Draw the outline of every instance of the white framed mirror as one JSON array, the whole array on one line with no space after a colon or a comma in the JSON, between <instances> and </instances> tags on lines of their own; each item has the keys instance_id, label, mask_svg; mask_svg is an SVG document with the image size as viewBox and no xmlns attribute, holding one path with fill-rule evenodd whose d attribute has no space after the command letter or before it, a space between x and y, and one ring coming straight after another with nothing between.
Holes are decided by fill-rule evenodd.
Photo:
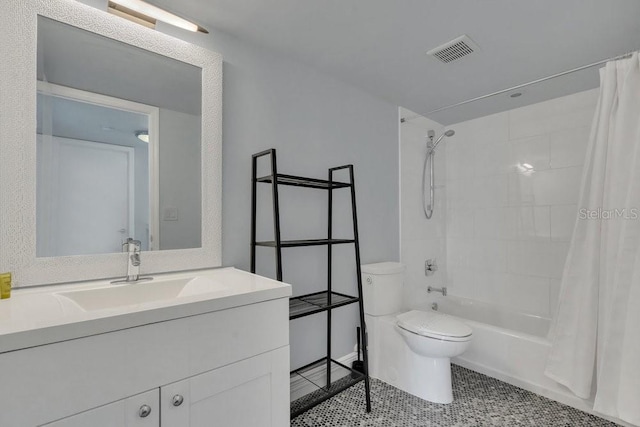
<instances>
[{"instance_id":1,"label":"white framed mirror","mask_svg":"<svg viewBox=\"0 0 640 427\"><path fill-rule=\"evenodd\" d=\"M4 41L3 56L12 60L2 62L0 70L0 198L3 216L0 225L0 271L13 271L17 287L122 276L126 270L126 255L119 252L128 237L142 242L142 270L145 274L221 266L221 156L222 58L215 53L72 0L45 0L30 2L11 0L0 5L0 35Z\"/></svg>"}]
</instances>

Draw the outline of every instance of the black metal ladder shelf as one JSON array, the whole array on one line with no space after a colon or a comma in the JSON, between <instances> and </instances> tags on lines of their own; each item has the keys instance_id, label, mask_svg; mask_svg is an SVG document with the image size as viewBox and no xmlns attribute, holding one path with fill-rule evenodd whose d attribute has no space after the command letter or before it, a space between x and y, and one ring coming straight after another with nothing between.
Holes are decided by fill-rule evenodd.
<instances>
[{"instance_id":1,"label":"black metal ladder shelf","mask_svg":"<svg viewBox=\"0 0 640 427\"><path fill-rule=\"evenodd\" d=\"M279 281L283 280L282 259L282 248L326 245L328 257L327 289L309 294L291 297L289 307L289 316L291 320L323 312L327 312L327 352L326 356L292 372L292 376L300 377L317 387L315 391L292 403L291 410L291 419L340 392L362 381L365 383L366 409L369 413L371 409L367 346L363 344L362 353L364 365L363 372L356 371L331 358L331 333L332 329L331 310L358 303L361 337L361 341L365 343L366 332L364 315L356 205L356 201L353 164L328 169L328 180L280 174L277 172L276 149L270 149L252 155L252 208L251 231L251 272L256 273L256 248L259 246L275 248L276 276ZM279 185L292 186L324 190L328 192L328 219L327 238L298 240L281 240L278 189ZM357 296L352 296L332 291L332 246L339 244L354 244L357 279ZM338 239L333 237L333 189L350 188L353 226L353 239ZM256 241L257 229L257 183L271 184L274 227L274 241ZM265 156L270 156L270 175L257 177L258 159ZM343 170L349 171L349 182L334 181L334 173ZM321 382L316 377L319 369L325 369ZM340 377L332 381L332 371L337 371Z\"/></svg>"}]
</instances>

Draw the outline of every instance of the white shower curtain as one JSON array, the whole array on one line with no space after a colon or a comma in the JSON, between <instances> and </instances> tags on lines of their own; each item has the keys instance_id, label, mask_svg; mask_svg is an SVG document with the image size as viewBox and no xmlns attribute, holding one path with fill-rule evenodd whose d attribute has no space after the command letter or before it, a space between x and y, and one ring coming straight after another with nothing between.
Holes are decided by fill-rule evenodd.
<instances>
[{"instance_id":1,"label":"white shower curtain","mask_svg":"<svg viewBox=\"0 0 640 427\"><path fill-rule=\"evenodd\" d=\"M609 62L600 71L600 96L592 127L582 181L578 215L563 275L558 310L554 320L551 336L553 342L545 372L547 376L566 386L578 396L585 399L595 395L594 410L640 426L640 60L637 52L630 58Z\"/></svg>"}]
</instances>

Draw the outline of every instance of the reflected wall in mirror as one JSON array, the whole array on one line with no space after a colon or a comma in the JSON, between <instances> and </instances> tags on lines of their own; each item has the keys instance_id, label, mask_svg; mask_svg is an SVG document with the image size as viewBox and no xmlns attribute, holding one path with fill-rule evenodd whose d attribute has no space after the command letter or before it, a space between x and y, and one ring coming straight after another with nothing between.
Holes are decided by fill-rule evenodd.
<instances>
[{"instance_id":1,"label":"reflected wall in mirror","mask_svg":"<svg viewBox=\"0 0 640 427\"><path fill-rule=\"evenodd\" d=\"M122 243L130 237L142 242L142 250L201 248L202 213L201 168L202 72L200 68L50 19L38 16L37 73L38 84L37 111L36 256L43 257L98 254L120 252Z\"/></svg>"}]
</instances>

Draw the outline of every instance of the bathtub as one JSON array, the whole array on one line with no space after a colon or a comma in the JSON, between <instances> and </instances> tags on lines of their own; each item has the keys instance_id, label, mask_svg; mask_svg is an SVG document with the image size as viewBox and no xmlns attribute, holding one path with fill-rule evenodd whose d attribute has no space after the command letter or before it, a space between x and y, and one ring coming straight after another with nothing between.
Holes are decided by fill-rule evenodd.
<instances>
[{"instance_id":1,"label":"bathtub","mask_svg":"<svg viewBox=\"0 0 640 427\"><path fill-rule=\"evenodd\" d=\"M492 304L450 296L432 301L438 304L437 311L460 318L473 329L473 338L468 350L462 355L452 360L453 363L495 378L587 412L592 413L593 402L576 397L568 389L545 376L544 370L551 343L547 338L551 320L537 316L513 311ZM422 310L431 310L430 306Z\"/></svg>"}]
</instances>

